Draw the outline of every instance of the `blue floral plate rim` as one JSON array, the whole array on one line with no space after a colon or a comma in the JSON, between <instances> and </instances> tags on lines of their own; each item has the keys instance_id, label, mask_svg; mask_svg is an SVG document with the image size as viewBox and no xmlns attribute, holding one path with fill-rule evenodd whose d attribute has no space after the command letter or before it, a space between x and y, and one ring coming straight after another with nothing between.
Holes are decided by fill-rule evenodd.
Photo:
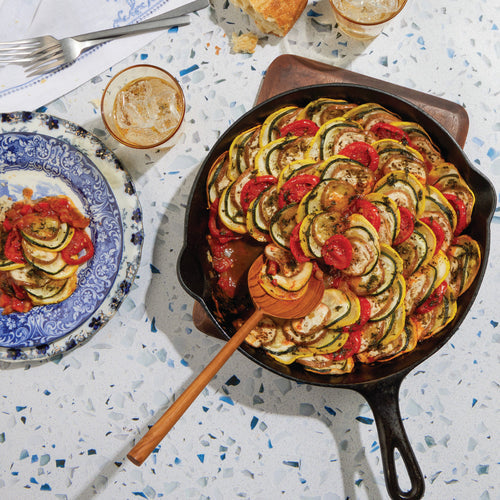
<instances>
[{"instance_id":1,"label":"blue floral plate rim","mask_svg":"<svg viewBox=\"0 0 500 500\"><path fill-rule=\"evenodd\" d=\"M65 320L60 332L44 330L35 332L34 322L26 321L22 324L29 336L0 343L0 360L8 362L49 359L65 353L86 342L106 324L116 312L129 292L140 264L144 234L141 207L132 178L124 169L119 160L99 139L82 127L67 120L45 113L20 111L0 114L0 182L5 171L12 175L15 168L9 170L9 163L16 160L14 153L33 155L33 145L37 146L35 161L31 162L21 156L21 161L26 163L19 167L26 170L32 175L48 175L53 182L82 195L82 201L91 220L90 226L93 239L100 235L96 227L106 227L106 237L102 237L97 245L96 255L101 247L102 259L109 253L114 255L114 261L105 262L110 268L107 276L101 277L98 271L87 269L84 275L85 286L91 287L95 284L88 276L98 278L95 292L96 298L85 315L76 316L74 326ZM92 201L92 190L98 191L105 202ZM82 178L75 177L75 161ZM53 312L57 319L57 314L67 316L67 312ZM17 140L17 148L9 146Z\"/></svg>"}]
</instances>

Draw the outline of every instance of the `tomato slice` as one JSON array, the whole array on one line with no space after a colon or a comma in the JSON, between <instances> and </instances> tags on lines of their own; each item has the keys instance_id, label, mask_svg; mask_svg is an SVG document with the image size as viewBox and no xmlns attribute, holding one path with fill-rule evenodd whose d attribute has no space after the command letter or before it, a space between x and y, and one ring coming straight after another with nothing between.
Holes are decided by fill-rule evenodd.
<instances>
[{"instance_id":1,"label":"tomato slice","mask_svg":"<svg viewBox=\"0 0 500 500\"><path fill-rule=\"evenodd\" d=\"M398 127L385 122L378 122L370 128L370 131L374 133L379 139L391 139L399 141L405 144L410 145L410 139L408 135L405 131Z\"/></svg>"},{"instance_id":2,"label":"tomato slice","mask_svg":"<svg viewBox=\"0 0 500 500\"><path fill-rule=\"evenodd\" d=\"M345 344L336 352L327 354L322 354L333 361L341 361L350 357L358 353L361 346L361 329L357 329L349 332L349 337Z\"/></svg>"},{"instance_id":3,"label":"tomato slice","mask_svg":"<svg viewBox=\"0 0 500 500\"><path fill-rule=\"evenodd\" d=\"M91 240L88 234L84 230L76 229L70 242L61 252L61 256L66 263L72 265L79 265L89 260L94 254L94 248Z\"/></svg>"},{"instance_id":4,"label":"tomato slice","mask_svg":"<svg viewBox=\"0 0 500 500\"><path fill-rule=\"evenodd\" d=\"M301 223L298 223L294 228L291 234L290 239L290 250L292 254L297 262L306 262L310 260L305 254L300 244L300 238L299 234Z\"/></svg>"},{"instance_id":5,"label":"tomato slice","mask_svg":"<svg viewBox=\"0 0 500 500\"><path fill-rule=\"evenodd\" d=\"M361 163L372 171L376 171L378 167L379 161L379 157L377 152L372 146L365 142L360 141L349 144L338 153L360 162Z\"/></svg>"},{"instance_id":6,"label":"tomato slice","mask_svg":"<svg viewBox=\"0 0 500 500\"><path fill-rule=\"evenodd\" d=\"M210 247L212 254L212 264L215 271L219 273L222 273L229 270L234 262L225 254L226 247L225 244L219 242L218 240L214 239Z\"/></svg>"},{"instance_id":7,"label":"tomato slice","mask_svg":"<svg viewBox=\"0 0 500 500\"><path fill-rule=\"evenodd\" d=\"M218 215L219 197L213 201L213 202L210 208L209 219L208 223L209 231L212 237L216 239L220 243L226 243L232 240L241 238L241 234L239 234L226 227L220 220Z\"/></svg>"},{"instance_id":8,"label":"tomato slice","mask_svg":"<svg viewBox=\"0 0 500 500\"><path fill-rule=\"evenodd\" d=\"M27 204L25 204L19 211L20 214L24 216L33 211L33 207L31 205Z\"/></svg>"},{"instance_id":9,"label":"tomato slice","mask_svg":"<svg viewBox=\"0 0 500 500\"><path fill-rule=\"evenodd\" d=\"M25 263L26 261L23 255L21 241L22 243L21 235L17 229L12 229L8 234L6 240L4 250L4 254L6 258L13 262L18 263Z\"/></svg>"},{"instance_id":10,"label":"tomato slice","mask_svg":"<svg viewBox=\"0 0 500 500\"><path fill-rule=\"evenodd\" d=\"M353 254L352 246L348 238L341 234L335 234L326 241L321 250L322 256L326 264L340 270L346 269L350 264L352 260Z\"/></svg>"},{"instance_id":11,"label":"tomato slice","mask_svg":"<svg viewBox=\"0 0 500 500\"><path fill-rule=\"evenodd\" d=\"M290 123L286 125L280 129L280 136L283 137L289 134L296 136L315 135L319 128L314 122L310 120L305 119L303 120L298 120Z\"/></svg>"},{"instance_id":12,"label":"tomato slice","mask_svg":"<svg viewBox=\"0 0 500 500\"><path fill-rule=\"evenodd\" d=\"M307 174L302 174L291 178L283 184L279 192L278 201L279 207L282 208L287 205L300 202L304 196L314 188L318 184L320 180L318 176Z\"/></svg>"},{"instance_id":13,"label":"tomato slice","mask_svg":"<svg viewBox=\"0 0 500 500\"><path fill-rule=\"evenodd\" d=\"M47 241L51 240L57 236L60 226L60 221L55 215L41 215L34 212L25 214L16 224L16 227L29 235L38 239Z\"/></svg>"},{"instance_id":14,"label":"tomato slice","mask_svg":"<svg viewBox=\"0 0 500 500\"><path fill-rule=\"evenodd\" d=\"M436 219L434 219L431 217L425 217L419 220L424 223L430 227L434 234L436 238L436 244L435 253L437 253L441 248L444 242L445 238L445 234L443 229Z\"/></svg>"},{"instance_id":15,"label":"tomato slice","mask_svg":"<svg viewBox=\"0 0 500 500\"><path fill-rule=\"evenodd\" d=\"M457 215L457 223L456 227L454 231L454 235L457 236L461 234L463 230L467 227L467 210L464 202L457 196L449 193L445 193L444 195L446 199L450 202Z\"/></svg>"},{"instance_id":16,"label":"tomato slice","mask_svg":"<svg viewBox=\"0 0 500 500\"><path fill-rule=\"evenodd\" d=\"M359 198L354 200L348 210L350 214L355 213L362 215L364 217L372 224L376 231L379 231L381 223L381 218L377 206L365 199Z\"/></svg>"},{"instance_id":17,"label":"tomato slice","mask_svg":"<svg viewBox=\"0 0 500 500\"><path fill-rule=\"evenodd\" d=\"M358 297L360 305L360 316L357 322L351 325L349 325L343 328L344 331L351 332L359 330L366 325L369 320L371 316L371 305L369 301L366 297Z\"/></svg>"},{"instance_id":18,"label":"tomato slice","mask_svg":"<svg viewBox=\"0 0 500 500\"><path fill-rule=\"evenodd\" d=\"M47 210L48 212L52 211L57 214L62 223L64 222L77 229L85 229L89 224L89 219L82 214L80 212L65 196L61 196L59 197L51 197L48 202L40 202L35 205L35 210Z\"/></svg>"},{"instance_id":19,"label":"tomato slice","mask_svg":"<svg viewBox=\"0 0 500 500\"><path fill-rule=\"evenodd\" d=\"M25 313L31 310L32 304L30 300L21 300L6 294L0 294L0 307L3 308L2 314L6 315L10 314L14 312Z\"/></svg>"},{"instance_id":20,"label":"tomato slice","mask_svg":"<svg viewBox=\"0 0 500 500\"><path fill-rule=\"evenodd\" d=\"M224 294L233 299L236 295L237 283L231 275L224 273L222 273L217 282L218 287L224 292Z\"/></svg>"},{"instance_id":21,"label":"tomato slice","mask_svg":"<svg viewBox=\"0 0 500 500\"><path fill-rule=\"evenodd\" d=\"M447 289L448 285L446 281L443 281L431 294L427 300L416 309L416 314L424 314L429 312L440 304Z\"/></svg>"},{"instance_id":22,"label":"tomato slice","mask_svg":"<svg viewBox=\"0 0 500 500\"><path fill-rule=\"evenodd\" d=\"M413 232L414 228L414 218L412 213L405 207L398 207L400 215L400 229L398 234L393 243L394 246L402 243L410 237Z\"/></svg>"},{"instance_id":23,"label":"tomato slice","mask_svg":"<svg viewBox=\"0 0 500 500\"><path fill-rule=\"evenodd\" d=\"M250 180L243 186L240 197L240 203L242 208L245 212L248 210L250 203L260 195L260 193L272 185L276 184L277 180L274 176L270 175L264 175L262 176L258 176Z\"/></svg>"}]
</instances>

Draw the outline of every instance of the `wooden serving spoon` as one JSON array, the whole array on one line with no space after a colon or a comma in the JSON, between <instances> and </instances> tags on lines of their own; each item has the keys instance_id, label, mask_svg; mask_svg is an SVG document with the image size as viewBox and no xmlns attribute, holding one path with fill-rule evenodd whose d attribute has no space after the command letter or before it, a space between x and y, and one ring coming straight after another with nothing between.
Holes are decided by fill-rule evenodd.
<instances>
[{"instance_id":1,"label":"wooden serving spoon","mask_svg":"<svg viewBox=\"0 0 500 500\"><path fill-rule=\"evenodd\" d=\"M276 317L288 319L302 317L308 314L319 302L323 296L324 288L322 280L318 279L313 275L309 281L307 291L301 298L293 300L282 300L274 298L266 293L259 283L259 275L264 264L263 256L259 256L249 269L248 278L248 286L250 294L256 307L255 311L223 347L215 357L171 406L150 429L146 434L132 449L127 456L132 463L139 466L143 463L196 398L203 389L245 339L250 332L259 322L265 314Z\"/></svg>"}]
</instances>

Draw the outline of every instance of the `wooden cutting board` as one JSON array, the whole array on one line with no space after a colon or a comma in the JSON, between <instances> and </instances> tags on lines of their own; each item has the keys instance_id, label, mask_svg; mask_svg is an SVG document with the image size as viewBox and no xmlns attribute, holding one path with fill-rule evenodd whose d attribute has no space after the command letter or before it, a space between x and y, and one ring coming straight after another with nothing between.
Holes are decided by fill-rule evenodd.
<instances>
[{"instance_id":1,"label":"wooden cutting board","mask_svg":"<svg viewBox=\"0 0 500 500\"><path fill-rule=\"evenodd\" d=\"M278 57L271 63L264 77L256 99L256 104L263 102L269 98L286 91L309 85L328 83L350 83L368 86L388 92L412 102L444 126L455 139L462 148L464 146L468 131L469 119L466 111L462 106L447 100L385 81L295 55L286 54ZM226 340L209 318L200 304L196 302L193 309L193 323L203 333Z\"/></svg>"}]
</instances>

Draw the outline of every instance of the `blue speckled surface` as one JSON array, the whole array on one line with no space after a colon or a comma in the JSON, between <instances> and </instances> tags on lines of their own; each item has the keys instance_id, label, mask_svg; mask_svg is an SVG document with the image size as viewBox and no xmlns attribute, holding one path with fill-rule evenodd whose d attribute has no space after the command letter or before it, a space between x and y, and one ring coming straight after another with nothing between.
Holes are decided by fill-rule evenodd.
<instances>
[{"instance_id":1,"label":"blue speckled surface","mask_svg":"<svg viewBox=\"0 0 500 500\"><path fill-rule=\"evenodd\" d=\"M222 131L253 104L267 66L281 53L295 53L448 99L465 106L471 120L465 150L472 162L500 188L500 104L497 69L500 65L499 8L494 2L461 0L429 2L410 1L401 15L371 44L355 42L338 33L327 1L310 1L305 13L285 39L262 38L254 55L232 54L229 43L232 30L245 30L251 25L246 19L235 25L239 11L219 0L214 11L204 10L189 26L161 35L151 44L69 94L46 106L47 111L91 130L117 154L135 181L144 213L145 239L141 266L131 292L114 318L88 343L65 356L46 363L26 365L0 365L0 498L114 499L155 498L234 499L386 499L377 431L368 404L354 392L297 384L264 371L236 352L140 469L124 458L137 437L147 430L217 352L222 343L197 331L192 325L192 302L176 279L176 259L181 246L187 197L199 164ZM400 407L406 429L425 478L428 499L500 499L499 411L500 335L497 284L500 280L500 217L498 209L492 224L492 250L484 284L470 313L450 343L408 375L401 388ZM167 148L155 151L130 151L105 134L97 105L108 79L121 69L139 61L163 66L178 78L186 93L187 111L183 127Z\"/></svg>"}]
</instances>

